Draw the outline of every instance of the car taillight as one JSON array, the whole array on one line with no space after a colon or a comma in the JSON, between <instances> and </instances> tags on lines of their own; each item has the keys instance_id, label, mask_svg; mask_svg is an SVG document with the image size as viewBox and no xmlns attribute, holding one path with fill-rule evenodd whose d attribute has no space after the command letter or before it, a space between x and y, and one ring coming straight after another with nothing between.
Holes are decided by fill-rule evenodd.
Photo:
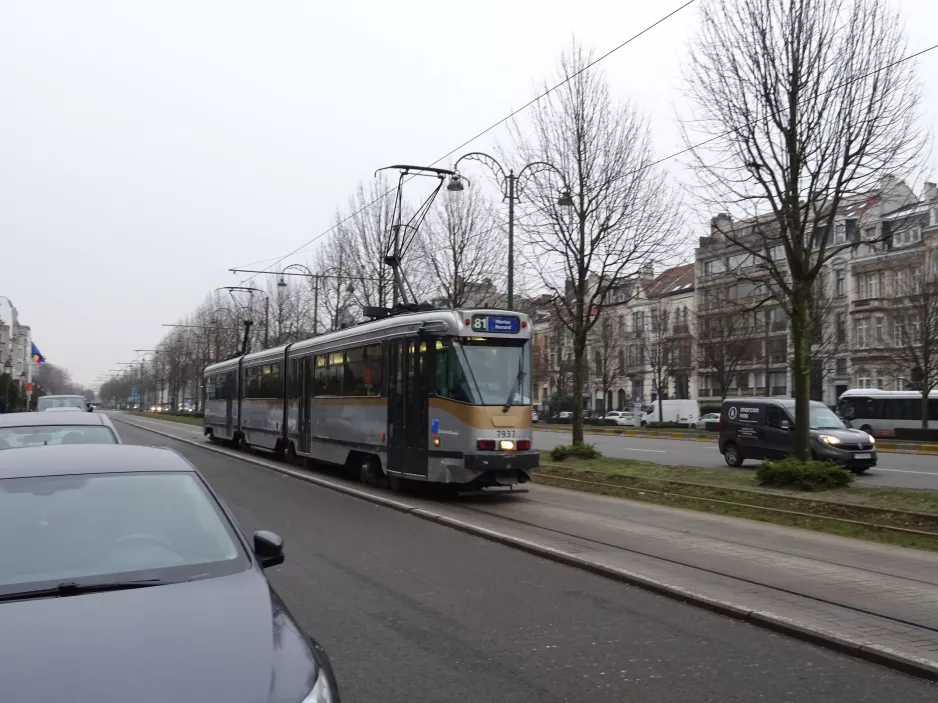
<instances>
[{"instance_id":1,"label":"car taillight","mask_svg":"<svg viewBox=\"0 0 938 703\"><path fill-rule=\"evenodd\" d=\"M488 440L482 439L477 441L477 449L481 451L494 451L496 447L495 440Z\"/></svg>"},{"instance_id":2,"label":"car taillight","mask_svg":"<svg viewBox=\"0 0 938 703\"><path fill-rule=\"evenodd\" d=\"M531 446L531 440L519 440L517 443L517 450L522 451L530 450Z\"/></svg>"}]
</instances>

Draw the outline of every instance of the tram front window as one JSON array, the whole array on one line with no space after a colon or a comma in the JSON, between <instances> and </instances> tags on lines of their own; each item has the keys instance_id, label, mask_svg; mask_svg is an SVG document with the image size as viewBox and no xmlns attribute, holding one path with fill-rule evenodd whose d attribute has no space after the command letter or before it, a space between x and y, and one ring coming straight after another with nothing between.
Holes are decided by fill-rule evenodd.
<instances>
[{"instance_id":1,"label":"tram front window","mask_svg":"<svg viewBox=\"0 0 938 703\"><path fill-rule=\"evenodd\" d=\"M438 396L476 405L529 405L531 401L530 344L526 341L479 339L463 339L445 338L436 342L436 392Z\"/></svg>"}]
</instances>

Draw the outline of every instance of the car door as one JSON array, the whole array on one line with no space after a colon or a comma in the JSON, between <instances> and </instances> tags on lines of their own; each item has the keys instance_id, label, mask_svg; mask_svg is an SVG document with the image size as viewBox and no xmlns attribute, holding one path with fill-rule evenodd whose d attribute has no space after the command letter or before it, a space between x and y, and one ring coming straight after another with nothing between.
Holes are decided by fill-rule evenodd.
<instances>
[{"instance_id":1,"label":"car door","mask_svg":"<svg viewBox=\"0 0 938 703\"><path fill-rule=\"evenodd\" d=\"M777 459L788 455L791 450L792 437L790 429L790 420L784 409L776 405L770 405L766 410L766 421L762 432L764 459Z\"/></svg>"}]
</instances>

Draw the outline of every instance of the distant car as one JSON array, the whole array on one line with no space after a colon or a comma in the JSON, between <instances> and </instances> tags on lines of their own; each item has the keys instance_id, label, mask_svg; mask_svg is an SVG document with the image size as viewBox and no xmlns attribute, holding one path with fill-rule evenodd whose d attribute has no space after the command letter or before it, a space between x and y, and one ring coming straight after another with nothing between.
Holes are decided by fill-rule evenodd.
<instances>
[{"instance_id":1,"label":"distant car","mask_svg":"<svg viewBox=\"0 0 938 703\"><path fill-rule=\"evenodd\" d=\"M623 426L629 426L634 425L633 415L631 413L624 411L609 411L604 417L605 420L613 422L618 425Z\"/></svg>"},{"instance_id":2,"label":"distant car","mask_svg":"<svg viewBox=\"0 0 938 703\"><path fill-rule=\"evenodd\" d=\"M120 438L110 419L103 413L88 414L72 407L72 409L58 409L54 412L0 414L0 449L24 448L49 445L96 444L121 444Z\"/></svg>"},{"instance_id":3,"label":"distant car","mask_svg":"<svg viewBox=\"0 0 938 703\"><path fill-rule=\"evenodd\" d=\"M225 507L191 464L170 449L126 445L118 446L43 447L0 453L0 530L8 537L0 570L0 670L4 701L66 701L77 703L190 701L336 703L339 699L333 671L323 648L306 634L268 582L262 569L284 562L283 541L278 535L260 530L250 543Z\"/></svg>"},{"instance_id":4,"label":"distant car","mask_svg":"<svg viewBox=\"0 0 938 703\"><path fill-rule=\"evenodd\" d=\"M720 415L719 413L709 413L700 417L699 420L700 423L715 422L719 421Z\"/></svg>"},{"instance_id":5,"label":"distant car","mask_svg":"<svg viewBox=\"0 0 938 703\"><path fill-rule=\"evenodd\" d=\"M47 395L39 398L36 405L37 411L44 411L52 409L78 409L84 411L90 411L91 407L87 402L84 396L78 395Z\"/></svg>"},{"instance_id":6,"label":"distant car","mask_svg":"<svg viewBox=\"0 0 938 703\"><path fill-rule=\"evenodd\" d=\"M539 415L537 411L532 409L532 422L538 422L539 420Z\"/></svg>"},{"instance_id":7,"label":"distant car","mask_svg":"<svg viewBox=\"0 0 938 703\"><path fill-rule=\"evenodd\" d=\"M573 415L574 414L570 411L561 411L558 415L558 419L563 420L568 419L572 419Z\"/></svg>"}]
</instances>

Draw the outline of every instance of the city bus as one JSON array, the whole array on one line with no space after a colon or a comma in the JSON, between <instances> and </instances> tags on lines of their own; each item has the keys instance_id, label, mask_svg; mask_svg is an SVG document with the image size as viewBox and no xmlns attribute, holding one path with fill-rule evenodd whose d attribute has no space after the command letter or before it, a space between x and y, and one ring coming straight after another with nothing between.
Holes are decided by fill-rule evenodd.
<instances>
[{"instance_id":1,"label":"city bus","mask_svg":"<svg viewBox=\"0 0 938 703\"><path fill-rule=\"evenodd\" d=\"M897 428L920 429L922 425L921 410L922 394L916 391L885 391L877 389L851 389L844 392L838 400L838 410L840 415L851 423L854 428L861 429L875 436L894 436ZM938 391L932 391L929 395L929 429L938 429Z\"/></svg>"},{"instance_id":2,"label":"city bus","mask_svg":"<svg viewBox=\"0 0 938 703\"><path fill-rule=\"evenodd\" d=\"M247 450L260 449L278 453L293 462L317 461L346 466L356 471L363 482L388 482L394 490L407 480L447 484L464 490L526 483L539 463L539 454L532 450L531 325L527 315L503 310L471 309L400 313L276 348L264 350L211 365L204 370L207 396L202 430L212 441L229 441Z\"/></svg>"}]
</instances>

